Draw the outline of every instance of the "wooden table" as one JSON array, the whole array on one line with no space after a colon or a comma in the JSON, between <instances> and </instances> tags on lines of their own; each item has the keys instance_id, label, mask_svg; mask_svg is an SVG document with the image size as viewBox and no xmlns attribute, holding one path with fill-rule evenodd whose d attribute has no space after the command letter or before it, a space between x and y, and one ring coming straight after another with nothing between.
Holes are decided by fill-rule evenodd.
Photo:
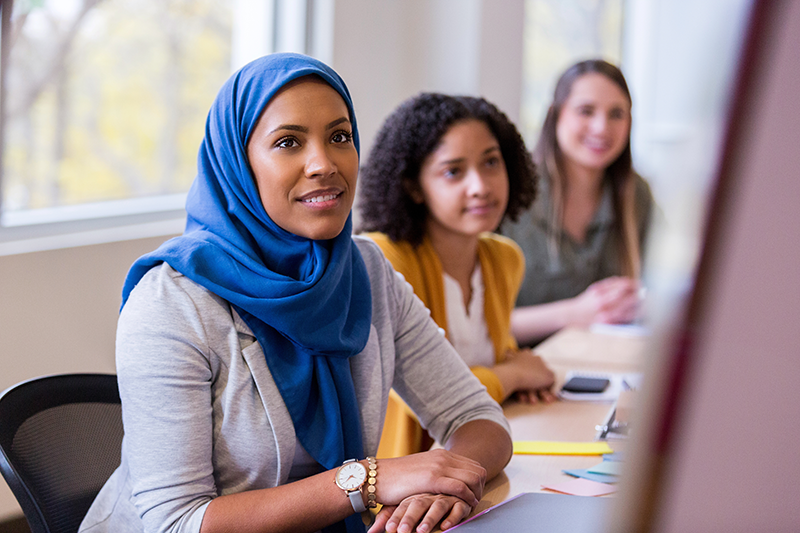
<instances>
[{"instance_id":1,"label":"wooden table","mask_svg":"<svg viewBox=\"0 0 800 533\"><path fill-rule=\"evenodd\" d=\"M535 352L544 358L557 377L554 391L559 389L567 372L573 370L628 373L640 370L642 357L647 341L647 337L593 332L586 329L566 328L536 347ZM613 402L592 402L558 401L549 405L526 405L510 402L504 403L504 411L510 423L514 440L593 441L597 432L595 427L603 422L613 406ZM514 455L502 474L488 483L482 499L474 514L523 492L542 492L541 485L572 479L561 470L590 468L601 460L598 456L568 456ZM611 447L617 450L624 449L624 441L610 441Z\"/></svg>"}]
</instances>

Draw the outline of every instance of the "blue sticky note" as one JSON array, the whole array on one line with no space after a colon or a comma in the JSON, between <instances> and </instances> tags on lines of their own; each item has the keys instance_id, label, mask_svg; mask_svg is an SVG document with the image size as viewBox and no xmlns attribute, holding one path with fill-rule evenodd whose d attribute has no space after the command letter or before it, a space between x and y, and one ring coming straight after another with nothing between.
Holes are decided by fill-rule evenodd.
<instances>
[{"instance_id":1,"label":"blue sticky note","mask_svg":"<svg viewBox=\"0 0 800 533\"><path fill-rule=\"evenodd\" d=\"M623 463L614 461L604 461L596 465L587 469L588 473L602 474L615 476L619 476L620 474Z\"/></svg>"},{"instance_id":2,"label":"blue sticky note","mask_svg":"<svg viewBox=\"0 0 800 533\"><path fill-rule=\"evenodd\" d=\"M618 482L618 477L616 476L601 474L591 473L584 469L576 469L572 470L563 470L564 473L574 477L582 478L587 479L593 481L604 483L608 483L612 484Z\"/></svg>"},{"instance_id":3,"label":"blue sticky note","mask_svg":"<svg viewBox=\"0 0 800 533\"><path fill-rule=\"evenodd\" d=\"M604 461L611 461L620 462L624 461L624 456L623 452L615 452L613 453L604 455L603 458Z\"/></svg>"}]
</instances>

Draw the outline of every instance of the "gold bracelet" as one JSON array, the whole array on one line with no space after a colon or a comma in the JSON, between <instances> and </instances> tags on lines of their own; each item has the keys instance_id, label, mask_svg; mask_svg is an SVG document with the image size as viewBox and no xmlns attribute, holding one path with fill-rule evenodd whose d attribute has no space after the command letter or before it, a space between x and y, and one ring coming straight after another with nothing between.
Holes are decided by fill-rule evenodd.
<instances>
[{"instance_id":1,"label":"gold bracelet","mask_svg":"<svg viewBox=\"0 0 800 533\"><path fill-rule=\"evenodd\" d=\"M372 509L377 507L376 485L377 479L377 461L375 457L367 457L368 467L369 470L367 483L367 508Z\"/></svg>"}]
</instances>

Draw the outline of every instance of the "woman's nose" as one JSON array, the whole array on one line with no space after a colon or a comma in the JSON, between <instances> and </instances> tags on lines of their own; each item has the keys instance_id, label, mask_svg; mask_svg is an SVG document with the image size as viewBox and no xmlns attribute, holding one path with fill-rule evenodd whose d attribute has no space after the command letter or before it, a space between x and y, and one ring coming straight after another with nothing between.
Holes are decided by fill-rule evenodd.
<instances>
[{"instance_id":1,"label":"woman's nose","mask_svg":"<svg viewBox=\"0 0 800 533\"><path fill-rule=\"evenodd\" d=\"M606 116L602 113L596 113L592 118L590 125L593 132L598 133L605 132L608 126L608 120Z\"/></svg>"},{"instance_id":2,"label":"woman's nose","mask_svg":"<svg viewBox=\"0 0 800 533\"><path fill-rule=\"evenodd\" d=\"M307 177L312 178L323 178L333 174L338 170L335 163L328 152L327 147L314 143L310 143L307 148L307 156L305 164L305 172Z\"/></svg>"},{"instance_id":3,"label":"woman's nose","mask_svg":"<svg viewBox=\"0 0 800 533\"><path fill-rule=\"evenodd\" d=\"M473 169L467 172L467 180L468 194L471 196L482 197L488 194L490 189L487 179L483 174L476 169Z\"/></svg>"}]
</instances>

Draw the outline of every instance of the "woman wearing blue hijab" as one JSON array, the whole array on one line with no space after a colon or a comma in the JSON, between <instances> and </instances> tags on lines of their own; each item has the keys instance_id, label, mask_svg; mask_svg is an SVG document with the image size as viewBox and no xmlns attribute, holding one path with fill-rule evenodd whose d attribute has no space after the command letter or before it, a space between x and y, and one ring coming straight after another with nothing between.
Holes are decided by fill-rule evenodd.
<instances>
[{"instance_id":1,"label":"woman wearing blue hijab","mask_svg":"<svg viewBox=\"0 0 800 533\"><path fill-rule=\"evenodd\" d=\"M212 105L198 159L198 173L187 199L187 230L134 263L125 282L117 336L117 366L125 431L121 464L102 489L80 527L85 532L170 532L365 531L360 512L381 503L383 507L370 531L429 531L441 520L443 529L463 520L480 498L485 480L499 473L510 458L511 444L504 415L445 340L423 306L370 241L351 236L351 209L356 188L359 140L351 97L341 78L326 65L300 54L274 54L249 63L229 79ZM428 430L447 448L397 459L375 460L390 388L398 390Z\"/></svg>"}]
</instances>

